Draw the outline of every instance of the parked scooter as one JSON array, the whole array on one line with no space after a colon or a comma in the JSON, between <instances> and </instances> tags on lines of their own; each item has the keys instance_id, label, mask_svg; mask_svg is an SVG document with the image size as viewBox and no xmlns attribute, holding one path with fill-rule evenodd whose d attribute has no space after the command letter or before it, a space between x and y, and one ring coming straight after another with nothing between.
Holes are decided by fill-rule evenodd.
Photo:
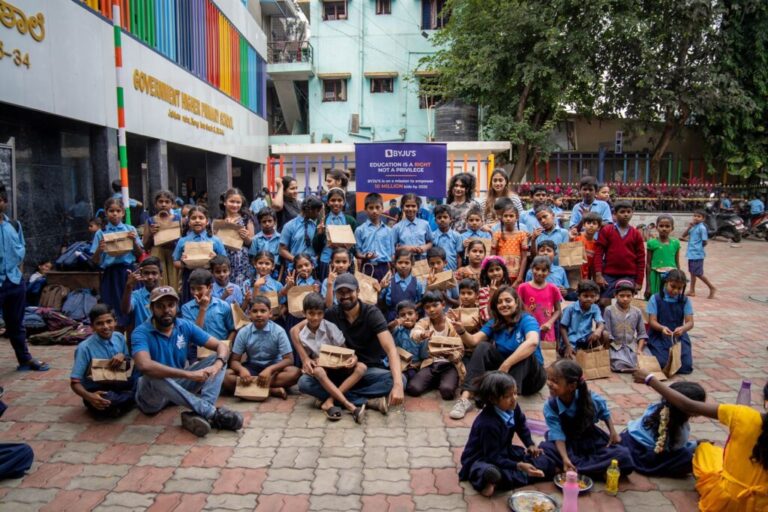
<instances>
[{"instance_id":1,"label":"parked scooter","mask_svg":"<svg viewBox=\"0 0 768 512\"><path fill-rule=\"evenodd\" d=\"M755 217L748 223L747 230L744 234L743 237L753 236L759 239L763 238L768 242L768 212L765 212Z\"/></svg>"},{"instance_id":2,"label":"parked scooter","mask_svg":"<svg viewBox=\"0 0 768 512\"><path fill-rule=\"evenodd\" d=\"M734 212L726 212L715 209L713 200L706 203L705 210L707 214L705 221L709 238L713 238L717 236L725 237L735 243L739 243L748 230L742 218ZM710 198L715 196L711 193Z\"/></svg>"}]
</instances>

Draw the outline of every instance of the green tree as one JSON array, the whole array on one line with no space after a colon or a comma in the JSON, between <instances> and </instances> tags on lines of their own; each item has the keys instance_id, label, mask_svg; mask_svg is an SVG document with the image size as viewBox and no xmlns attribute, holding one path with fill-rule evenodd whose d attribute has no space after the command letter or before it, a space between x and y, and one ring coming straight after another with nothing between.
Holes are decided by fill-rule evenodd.
<instances>
[{"instance_id":1,"label":"green tree","mask_svg":"<svg viewBox=\"0 0 768 512\"><path fill-rule=\"evenodd\" d=\"M484 108L486 136L512 142L514 169L512 181L519 181L529 169L538 151L545 154L550 150L549 139L556 122L564 117L567 106L590 106L595 102L601 73L595 66L595 56L605 25L604 10L608 0L591 0L587 2L571 0L532 1L520 0L449 0L446 5L450 16L448 24L433 36L433 42L440 50L422 61L422 66L439 72L435 93L447 98L457 98Z\"/></svg>"}]
</instances>

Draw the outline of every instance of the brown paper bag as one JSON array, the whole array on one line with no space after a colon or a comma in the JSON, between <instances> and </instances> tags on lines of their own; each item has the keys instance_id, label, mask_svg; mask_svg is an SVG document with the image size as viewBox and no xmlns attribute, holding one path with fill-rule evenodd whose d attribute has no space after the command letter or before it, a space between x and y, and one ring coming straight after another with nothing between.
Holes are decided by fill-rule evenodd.
<instances>
[{"instance_id":1,"label":"brown paper bag","mask_svg":"<svg viewBox=\"0 0 768 512\"><path fill-rule=\"evenodd\" d=\"M197 346L197 353L198 359L203 359L212 355L216 355L216 352L208 349L202 346ZM219 340L220 342L225 344L228 348L231 348L231 343L229 339L225 339L223 340Z\"/></svg>"},{"instance_id":2,"label":"brown paper bag","mask_svg":"<svg viewBox=\"0 0 768 512\"><path fill-rule=\"evenodd\" d=\"M565 268L574 267L579 267L587 262L586 253L583 242L579 241L567 242L559 245L558 249L559 265Z\"/></svg>"},{"instance_id":3,"label":"brown paper bag","mask_svg":"<svg viewBox=\"0 0 768 512\"><path fill-rule=\"evenodd\" d=\"M95 382L127 382L131 372L128 361L123 361L119 370L112 370L109 366L110 359L93 359L91 363L91 379Z\"/></svg>"},{"instance_id":4,"label":"brown paper bag","mask_svg":"<svg viewBox=\"0 0 768 512\"><path fill-rule=\"evenodd\" d=\"M544 368L548 367L556 361L558 357L557 350L557 342L551 341L540 341L540 347L541 351L544 361Z\"/></svg>"},{"instance_id":5,"label":"brown paper bag","mask_svg":"<svg viewBox=\"0 0 768 512\"><path fill-rule=\"evenodd\" d=\"M359 285L359 299L363 302L370 305L376 305L378 302L378 293L374 287L374 283L379 283L376 279L360 272L356 272L355 275Z\"/></svg>"},{"instance_id":6,"label":"brown paper bag","mask_svg":"<svg viewBox=\"0 0 768 512\"><path fill-rule=\"evenodd\" d=\"M234 251L240 250L243 246L243 241L239 234L239 230L243 227L237 224L228 222L222 219L213 221L213 232L222 242L227 249Z\"/></svg>"},{"instance_id":7,"label":"brown paper bag","mask_svg":"<svg viewBox=\"0 0 768 512\"><path fill-rule=\"evenodd\" d=\"M475 328L479 322L480 315L479 312L479 308L458 308L454 310L459 316L462 324L465 328Z\"/></svg>"},{"instance_id":8,"label":"brown paper bag","mask_svg":"<svg viewBox=\"0 0 768 512\"><path fill-rule=\"evenodd\" d=\"M234 302L231 305L231 310L233 318L235 329L239 331L242 328L250 324L251 322L247 315L242 309L238 303Z\"/></svg>"},{"instance_id":9,"label":"brown paper bag","mask_svg":"<svg viewBox=\"0 0 768 512\"><path fill-rule=\"evenodd\" d=\"M341 347L325 344L321 344L318 359L318 365L323 368L330 369L336 369L345 367L347 363L355 354L354 350L345 347Z\"/></svg>"},{"instance_id":10,"label":"brown paper bag","mask_svg":"<svg viewBox=\"0 0 768 512\"><path fill-rule=\"evenodd\" d=\"M649 323L649 316L647 312L647 301L637 298L633 298L631 301L631 306L636 306L641 312L645 324Z\"/></svg>"},{"instance_id":11,"label":"brown paper bag","mask_svg":"<svg viewBox=\"0 0 768 512\"><path fill-rule=\"evenodd\" d=\"M667 377L671 377L678 372L682 365L681 356L681 343L676 340L670 348L668 360L663 372Z\"/></svg>"},{"instance_id":12,"label":"brown paper bag","mask_svg":"<svg viewBox=\"0 0 768 512\"><path fill-rule=\"evenodd\" d=\"M401 371L405 371L409 367L411 363L413 358L413 354L404 349L400 347L396 347L399 357Z\"/></svg>"},{"instance_id":13,"label":"brown paper bag","mask_svg":"<svg viewBox=\"0 0 768 512\"><path fill-rule=\"evenodd\" d=\"M638 353L637 355L638 363L638 368L647 371L655 376L658 380L663 381L667 379L667 376L663 373L658 361L655 356Z\"/></svg>"},{"instance_id":14,"label":"brown paper bag","mask_svg":"<svg viewBox=\"0 0 768 512\"><path fill-rule=\"evenodd\" d=\"M437 357L446 356L452 353L464 350L463 349L463 343L460 337L436 336L432 336L428 343L428 351L431 356Z\"/></svg>"},{"instance_id":15,"label":"brown paper bag","mask_svg":"<svg viewBox=\"0 0 768 512\"><path fill-rule=\"evenodd\" d=\"M584 376L586 380L591 380L610 377L611 376L609 350L602 347L592 349L581 349L576 352L576 360L582 368Z\"/></svg>"},{"instance_id":16,"label":"brown paper bag","mask_svg":"<svg viewBox=\"0 0 768 512\"><path fill-rule=\"evenodd\" d=\"M287 295L288 309L290 315L299 318L304 318L303 305L304 296L315 291L314 286L310 285L306 285L304 286L294 286L290 288Z\"/></svg>"},{"instance_id":17,"label":"brown paper bag","mask_svg":"<svg viewBox=\"0 0 768 512\"><path fill-rule=\"evenodd\" d=\"M187 256L182 260L185 267L189 269L203 268L207 268L214 252L212 242L205 241L201 242L186 242L184 245L183 256Z\"/></svg>"},{"instance_id":18,"label":"brown paper bag","mask_svg":"<svg viewBox=\"0 0 768 512\"><path fill-rule=\"evenodd\" d=\"M412 269L412 275L418 279L424 279L430 274L430 269L428 263L426 259L422 259L414 262Z\"/></svg>"},{"instance_id":19,"label":"brown paper bag","mask_svg":"<svg viewBox=\"0 0 768 512\"><path fill-rule=\"evenodd\" d=\"M159 229L159 231L153 235L153 242L155 246L159 246L177 241L181 236L181 231L180 222L172 220L173 216L167 213L164 215L158 214L153 218Z\"/></svg>"},{"instance_id":20,"label":"brown paper bag","mask_svg":"<svg viewBox=\"0 0 768 512\"><path fill-rule=\"evenodd\" d=\"M485 252L486 256L491 255L493 240L490 238L481 238L473 237L468 239L471 242L478 241L482 242L485 248ZM468 255L468 249L465 248L464 254L466 258Z\"/></svg>"},{"instance_id":21,"label":"brown paper bag","mask_svg":"<svg viewBox=\"0 0 768 512\"><path fill-rule=\"evenodd\" d=\"M269 387L262 387L257 384L255 380L248 384L244 384L242 380L238 378L234 395L245 400L262 401L268 398L269 394Z\"/></svg>"},{"instance_id":22,"label":"brown paper bag","mask_svg":"<svg viewBox=\"0 0 768 512\"><path fill-rule=\"evenodd\" d=\"M123 231L119 232L103 233L103 238L106 243L106 252L108 255L117 257L131 252L134 247L134 241L128 237L130 231Z\"/></svg>"},{"instance_id":23,"label":"brown paper bag","mask_svg":"<svg viewBox=\"0 0 768 512\"><path fill-rule=\"evenodd\" d=\"M356 245L356 240L350 225L326 225L326 234L328 242L330 246L335 246L350 247Z\"/></svg>"},{"instance_id":24,"label":"brown paper bag","mask_svg":"<svg viewBox=\"0 0 768 512\"><path fill-rule=\"evenodd\" d=\"M435 274L435 281L427 285L427 290L439 290L444 291L452 289L456 287L457 283L452 270L447 270L442 272Z\"/></svg>"},{"instance_id":25,"label":"brown paper bag","mask_svg":"<svg viewBox=\"0 0 768 512\"><path fill-rule=\"evenodd\" d=\"M271 306L271 311L274 312L279 311L280 304L279 301L279 297L278 292L274 291L268 291L264 292L259 292L258 295L262 295L269 299Z\"/></svg>"}]
</instances>

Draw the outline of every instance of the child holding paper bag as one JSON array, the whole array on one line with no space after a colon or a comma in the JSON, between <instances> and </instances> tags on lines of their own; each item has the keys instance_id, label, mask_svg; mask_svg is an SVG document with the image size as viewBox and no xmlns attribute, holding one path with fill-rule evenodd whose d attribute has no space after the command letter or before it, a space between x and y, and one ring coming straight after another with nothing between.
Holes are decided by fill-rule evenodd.
<instances>
[{"instance_id":1,"label":"child holding paper bag","mask_svg":"<svg viewBox=\"0 0 768 512\"><path fill-rule=\"evenodd\" d=\"M174 265L178 269L182 269L181 284L181 301L184 303L190 300L188 281L191 269L185 265L185 261L190 260L189 255L185 250L186 243L208 242L212 244L212 251L209 255L209 260L218 255L222 255L226 256L226 251L221 241L218 237L210 235L208 231L208 222L209 222L207 210L201 206L195 206L190 208L188 213L187 230L182 238L178 241L173 253Z\"/></svg>"},{"instance_id":2,"label":"child holding paper bag","mask_svg":"<svg viewBox=\"0 0 768 512\"><path fill-rule=\"evenodd\" d=\"M673 269L667 275L662 284L662 292L651 296L647 308L650 329L647 346L650 351L657 359L662 368L666 367L673 341L679 339L681 344L680 351L682 367L675 373L684 374L689 374L693 372L691 343L688 333L694 326L693 311L691 300L685 294L687 279L685 273L678 269ZM641 340L638 350L642 352L644 345Z\"/></svg>"},{"instance_id":3,"label":"child holding paper bag","mask_svg":"<svg viewBox=\"0 0 768 512\"><path fill-rule=\"evenodd\" d=\"M170 286L177 289L179 284L178 271L174 266L173 253L177 241L181 236L181 215L174 212L175 199L172 193L166 190L159 190L154 196L155 216L148 218L146 223L142 240L145 250L149 251L151 255L159 259L161 267L161 277L160 286ZM162 244L156 245L156 241Z\"/></svg>"}]
</instances>

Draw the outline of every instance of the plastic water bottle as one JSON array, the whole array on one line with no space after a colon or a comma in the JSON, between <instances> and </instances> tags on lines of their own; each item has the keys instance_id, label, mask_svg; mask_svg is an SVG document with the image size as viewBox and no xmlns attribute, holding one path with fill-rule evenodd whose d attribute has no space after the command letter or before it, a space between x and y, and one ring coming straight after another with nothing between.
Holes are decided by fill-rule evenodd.
<instances>
[{"instance_id":1,"label":"plastic water bottle","mask_svg":"<svg viewBox=\"0 0 768 512\"><path fill-rule=\"evenodd\" d=\"M563 486L563 504L560 512L578 512L578 496L580 491L577 473L569 470L566 474L566 480Z\"/></svg>"},{"instance_id":2,"label":"plastic water bottle","mask_svg":"<svg viewBox=\"0 0 768 512\"><path fill-rule=\"evenodd\" d=\"M739 391L737 397L736 403L741 405L751 406L751 380L743 380Z\"/></svg>"},{"instance_id":3,"label":"plastic water bottle","mask_svg":"<svg viewBox=\"0 0 768 512\"><path fill-rule=\"evenodd\" d=\"M616 496L618 493L619 481L620 475L620 471L617 460L613 459L609 467L606 472L606 479L605 492L610 495Z\"/></svg>"}]
</instances>

